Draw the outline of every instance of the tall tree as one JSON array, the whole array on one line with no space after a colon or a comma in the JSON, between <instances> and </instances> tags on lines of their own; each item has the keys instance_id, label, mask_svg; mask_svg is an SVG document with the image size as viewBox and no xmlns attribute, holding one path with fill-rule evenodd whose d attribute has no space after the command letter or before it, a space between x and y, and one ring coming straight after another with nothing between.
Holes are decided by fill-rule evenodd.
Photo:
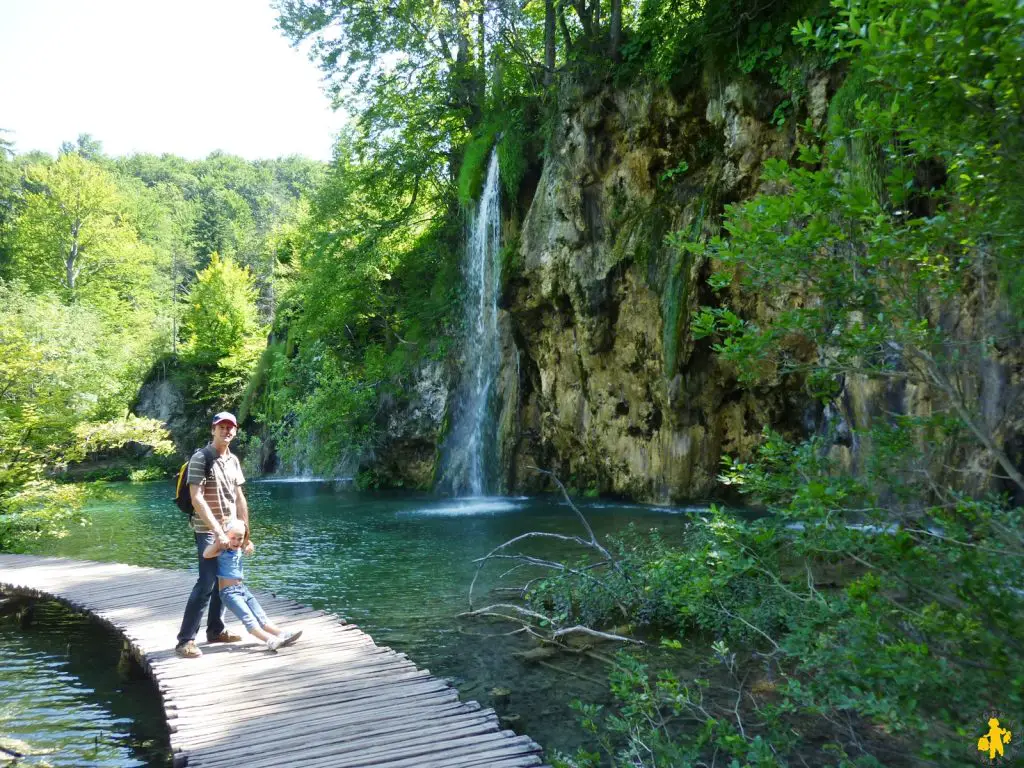
<instances>
[{"instance_id":1,"label":"tall tree","mask_svg":"<svg viewBox=\"0 0 1024 768\"><path fill-rule=\"evenodd\" d=\"M85 291L118 292L125 297L124 285L142 286L152 265L147 264L135 231L126 221L122 199L111 173L76 153L66 153L52 164L32 166L26 170L24 204L17 226L14 258L18 274L36 290L59 290L66 300L74 301Z\"/></svg>"},{"instance_id":2,"label":"tall tree","mask_svg":"<svg viewBox=\"0 0 1024 768\"><path fill-rule=\"evenodd\" d=\"M98 140L90 134L86 133L82 133L78 137L75 142L63 142L58 153L61 155L74 153L87 160L97 161L103 159L103 155L102 142Z\"/></svg>"},{"instance_id":3,"label":"tall tree","mask_svg":"<svg viewBox=\"0 0 1024 768\"><path fill-rule=\"evenodd\" d=\"M620 57L620 50L622 34L622 0L611 0L611 8L609 28L609 52L614 61L619 61Z\"/></svg>"},{"instance_id":4,"label":"tall tree","mask_svg":"<svg viewBox=\"0 0 1024 768\"><path fill-rule=\"evenodd\" d=\"M454 0L407 3L397 10L386 3L349 0L278 0L280 27L295 44L311 38L336 100L358 115L359 130L368 152L388 154L391 165L412 183L427 174L453 179L460 159L455 149L482 118L485 77L479 44L473 45L473 29L484 16L473 13L471 4Z\"/></svg>"},{"instance_id":5,"label":"tall tree","mask_svg":"<svg viewBox=\"0 0 1024 768\"><path fill-rule=\"evenodd\" d=\"M242 356L259 338L260 329L256 306L256 291L252 275L247 268L239 266L231 258L222 258L214 252L208 266L198 274L187 298L187 308L183 323L186 338L185 349L189 357L202 364L216 364L224 358Z\"/></svg>"}]
</instances>

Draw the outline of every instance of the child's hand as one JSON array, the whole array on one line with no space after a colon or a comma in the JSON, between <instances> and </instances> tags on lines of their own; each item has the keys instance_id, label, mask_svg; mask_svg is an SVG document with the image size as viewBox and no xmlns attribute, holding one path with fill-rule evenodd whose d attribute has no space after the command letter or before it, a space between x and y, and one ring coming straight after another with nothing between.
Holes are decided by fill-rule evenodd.
<instances>
[{"instance_id":1,"label":"child's hand","mask_svg":"<svg viewBox=\"0 0 1024 768\"><path fill-rule=\"evenodd\" d=\"M243 551L243 555L251 555L254 551L254 545L250 539L244 544Z\"/></svg>"}]
</instances>

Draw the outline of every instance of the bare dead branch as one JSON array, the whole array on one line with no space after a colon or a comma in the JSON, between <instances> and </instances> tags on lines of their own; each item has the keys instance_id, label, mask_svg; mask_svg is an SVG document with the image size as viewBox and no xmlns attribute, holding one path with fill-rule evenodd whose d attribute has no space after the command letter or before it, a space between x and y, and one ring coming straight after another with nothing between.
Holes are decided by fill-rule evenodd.
<instances>
[{"instance_id":1,"label":"bare dead branch","mask_svg":"<svg viewBox=\"0 0 1024 768\"><path fill-rule=\"evenodd\" d=\"M603 632L580 625L567 628L560 629L552 633L552 637L556 639L571 634L583 634L603 639L629 643L640 645L645 645L644 641L611 633Z\"/></svg>"}]
</instances>

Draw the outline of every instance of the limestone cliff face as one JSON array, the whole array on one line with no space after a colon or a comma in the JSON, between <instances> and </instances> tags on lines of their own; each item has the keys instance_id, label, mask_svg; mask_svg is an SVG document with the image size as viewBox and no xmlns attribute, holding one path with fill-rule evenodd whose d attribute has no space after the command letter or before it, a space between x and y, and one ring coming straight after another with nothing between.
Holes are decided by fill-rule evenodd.
<instances>
[{"instance_id":1,"label":"limestone cliff face","mask_svg":"<svg viewBox=\"0 0 1024 768\"><path fill-rule=\"evenodd\" d=\"M718 496L722 456L750 458L766 425L796 440L817 433L830 437L832 458L856 473L872 451L858 434L880 415L895 413L927 416L944 401L927 385L847 376L835 401L825 408L808 395L797 377L776 378L752 389L739 386L734 371L689 331L688 323L696 307L717 302L706 281L713 266L665 242L674 233L693 240L716 232L725 205L756 195L766 159L793 157L803 123L822 127L836 82L822 73L809 79L804 101L781 111L786 95L745 81L719 82L711 75L681 98L659 89L562 93L563 105L540 177L523 221L505 222L506 258L499 319L501 366L494 388L500 463L504 471L495 492L536 491L550 486L536 468L553 471L569 487L658 504ZM428 486L437 468L436 442L443 437L459 371L425 370L422 383L388 415L388 441L369 462L382 484ZM1024 346L1017 343L963 368L955 385L972 402L981 403L979 427L1019 465L1024 454L1024 413L1017 405L1024 395ZM941 483L971 491L1009 490L989 455L972 439L947 445L925 445L929 437L919 434L931 470ZM986 276L979 274L975 294L953 298L933 312L952 338L1014 338L1012 314L985 293ZM732 288L726 302L750 318L764 320L787 305L806 300L798 295L754 296ZM970 480L959 470L947 476L943 467L970 468ZM793 349L809 359L817 349Z\"/></svg>"},{"instance_id":2,"label":"limestone cliff face","mask_svg":"<svg viewBox=\"0 0 1024 768\"><path fill-rule=\"evenodd\" d=\"M665 243L665 235L680 231L696 236L713 228L725 204L754 194L765 158L791 156L796 140L792 114L781 128L771 123L780 98L744 82L715 83L710 80L680 101L661 91L601 92L564 99L578 106L563 114L518 242L518 268L506 287L504 299L510 336L503 380L504 416L509 487L528 490L543 484L530 465L552 469L572 486L659 503L713 495L722 454L747 456L767 424L789 433L813 430L821 414L791 382L755 391L742 390L705 344L694 342L686 327L694 308L707 299L706 268ZM801 118L824 119L828 82L823 78L811 83L809 103L800 106ZM746 297L756 312L757 297Z\"/></svg>"},{"instance_id":3,"label":"limestone cliff face","mask_svg":"<svg viewBox=\"0 0 1024 768\"><path fill-rule=\"evenodd\" d=\"M927 416L948 402L929 385L846 377L836 402L824 408L807 395L796 376L770 381L755 389L739 387L733 371L690 333L687 323L698 305L716 302L706 282L711 267L665 242L671 232L692 240L715 231L725 205L758 193L762 166L769 157L792 158L805 121L821 128L835 84L823 73L809 80L806 100L778 120L782 95L743 81L720 83L709 77L682 100L658 90L569 94L562 102L575 105L562 114L533 200L518 236L518 261L504 289L506 352L500 384L507 488L532 491L546 483L530 466L550 469L575 488L660 503L708 497L722 489L717 479L723 455L748 459L767 425L795 439L819 432L832 440L831 454L856 473L871 451L856 435L877 417L894 413ZM953 386L964 393L966 404L982 403L977 425L1019 465L1024 454L1024 414L1015 405L1024 395L1024 356L1018 343L961 367ZM987 276L979 275L975 292L934 307L934 322L945 326L951 339L1014 338L1012 313L985 291ZM922 446L932 472L947 485L971 491L1012 491L978 441L968 436L960 443ZM732 290L727 303L762 321L802 296L748 296ZM948 470L944 467L971 468L970 476ZM808 348L794 353L810 357L818 353Z\"/></svg>"},{"instance_id":4,"label":"limestone cliff face","mask_svg":"<svg viewBox=\"0 0 1024 768\"><path fill-rule=\"evenodd\" d=\"M165 366L156 365L141 387L132 410L136 415L156 419L165 424L180 454L187 455L201 445L196 439L206 421L201 421L202 414L193 413L191 409L186 408L186 392L175 376L169 375Z\"/></svg>"},{"instance_id":5,"label":"limestone cliff face","mask_svg":"<svg viewBox=\"0 0 1024 768\"><path fill-rule=\"evenodd\" d=\"M449 394L449 381L452 377L441 363L426 359L420 365L411 383L399 401L382 404L382 432L388 439L370 455L362 457L357 469L367 469L372 473L374 482L384 487L406 487L429 490L434 483L438 453Z\"/></svg>"}]
</instances>

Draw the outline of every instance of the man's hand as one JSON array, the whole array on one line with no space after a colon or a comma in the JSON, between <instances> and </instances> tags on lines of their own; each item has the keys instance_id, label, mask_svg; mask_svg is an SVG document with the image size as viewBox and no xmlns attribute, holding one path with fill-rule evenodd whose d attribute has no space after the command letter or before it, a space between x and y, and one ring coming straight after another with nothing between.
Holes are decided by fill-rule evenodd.
<instances>
[{"instance_id":1,"label":"man's hand","mask_svg":"<svg viewBox=\"0 0 1024 768\"><path fill-rule=\"evenodd\" d=\"M251 540L247 540L243 548L243 555L251 555L254 551L254 545Z\"/></svg>"},{"instance_id":2,"label":"man's hand","mask_svg":"<svg viewBox=\"0 0 1024 768\"><path fill-rule=\"evenodd\" d=\"M229 548L230 543L226 533L225 533L223 529L218 529L215 534L216 539L220 546L225 549Z\"/></svg>"}]
</instances>

